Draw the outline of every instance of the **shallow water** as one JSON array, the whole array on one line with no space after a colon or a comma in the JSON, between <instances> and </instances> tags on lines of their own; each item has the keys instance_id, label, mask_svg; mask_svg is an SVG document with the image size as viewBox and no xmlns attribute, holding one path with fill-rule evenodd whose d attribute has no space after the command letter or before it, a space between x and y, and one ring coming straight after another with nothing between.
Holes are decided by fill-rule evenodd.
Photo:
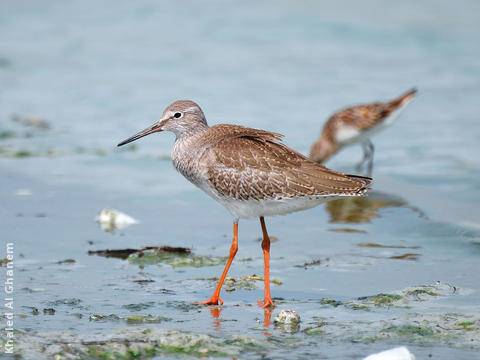
<instances>
[{"instance_id":1,"label":"shallow water","mask_svg":"<svg viewBox=\"0 0 480 360\"><path fill-rule=\"evenodd\" d=\"M479 204L480 153L477 102L480 92L479 3L467 0L456 6L445 1L403 2L385 7L384 2L299 2L201 3L105 2L93 8L83 1L31 3L5 0L0 6L0 221L3 243L14 242L17 348L25 358L48 357L66 349L60 344L100 342L122 333L130 340L139 336L135 331L148 328L155 334L172 329L210 337L201 344L208 352L157 350L157 357L189 356L359 359L371 353L404 344L419 358L472 359L480 347L479 278L480 233ZM172 134L157 134L120 150L114 145L157 120L165 106L177 98L191 98L201 105L210 123L235 123L284 133L286 143L306 154L325 120L334 111L347 105L391 98L416 85L420 94L395 124L375 138L374 189L368 198L336 201L305 212L267 219L268 232L279 239L272 244L271 277L282 282L271 287L277 305L268 324L268 315L255 302L263 296L262 281L239 281L243 276L263 273L259 221L240 221L239 253L228 275L238 280L222 293L224 307L196 307L190 303L208 298L215 287L215 280L201 280L218 276L223 266L173 266L162 261L147 263L88 255L89 250L137 248L166 245L192 248L193 253L220 263L230 247L231 219L227 212L175 172L168 157L173 141ZM139 224L114 232L103 232L93 220L104 207L118 208L139 220ZM361 156L359 148L349 148L330 161L327 166L351 173ZM298 332L286 332L272 322L281 309L295 309L302 319ZM365 298L379 294L396 294L402 298L383 304ZM46 120L51 128L25 125L34 116ZM420 285L429 286L430 295L410 295ZM131 315L153 316L146 323Z\"/></svg>"}]
</instances>

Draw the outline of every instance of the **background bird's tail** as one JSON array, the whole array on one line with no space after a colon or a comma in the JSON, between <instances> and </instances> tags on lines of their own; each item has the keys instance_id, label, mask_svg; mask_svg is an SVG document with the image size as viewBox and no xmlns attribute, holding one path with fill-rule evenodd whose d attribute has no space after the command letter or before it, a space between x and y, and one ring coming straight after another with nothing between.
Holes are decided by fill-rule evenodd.
<instances>
[{"instance_id":1,"label":"background bird's tail","mask_svg":"<svg viewBox=\"0 0 480 360\"><path fill-rule=\"evenodd\" d=\"M417 92L417 88L412 88L412 89L395 99L390 102L389 105L394 108L406 105L414 99Z\"/></svg>"}]
</instances>

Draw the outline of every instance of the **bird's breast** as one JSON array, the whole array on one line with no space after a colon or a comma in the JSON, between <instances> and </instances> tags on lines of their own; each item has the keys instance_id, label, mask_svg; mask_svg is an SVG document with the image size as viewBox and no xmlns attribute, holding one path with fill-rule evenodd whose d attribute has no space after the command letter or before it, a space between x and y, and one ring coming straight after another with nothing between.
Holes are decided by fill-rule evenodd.
<instances>
[{"instance_id":1,"label":"bird's breast","mask_svg":"<svg viewBox=\"0 0 480 360\"><path fill-rule=\"evenodd\" d=\"M198 186L202 181L203 178L199 167L202 151L196 147L191 141L185 140L176 140L171 156L174 167L188 180Z\"/></svg>"}]
</instances>

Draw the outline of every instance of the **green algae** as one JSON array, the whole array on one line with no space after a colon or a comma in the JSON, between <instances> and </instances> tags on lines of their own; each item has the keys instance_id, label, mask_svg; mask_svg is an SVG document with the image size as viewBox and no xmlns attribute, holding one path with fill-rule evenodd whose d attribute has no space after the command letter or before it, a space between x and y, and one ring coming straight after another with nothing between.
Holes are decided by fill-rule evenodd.
<instances>
[{"instance_id":1,"label":"green algae","mask_svg":"<svg viewBox=\"0 0 480 360\"><path fill-rule=\"evenodd\" d=\"M140 315L128 315L123 319L129 324L133 324L154 323L159 323L172 321L172 319L167 317L147 315L148 316Z\"/></svg>"},{"instance_id":2,"label":"green algae","mask_svg":"<svg viewBox=\"0 0 480 360\"><path fill-rule=\"evenodd\" d=\"M105 349L101 346L92 345L84 352L90 359L109 360L118 360L143 359L154 358L157 354L155 347L145 347L141 349L133 349L127 348L124 352L116 351ZM81 359L84 357L80 357L77 359Z\"/></svg>"},{"instance_id":3,"label":"green algae","mask_svg":"<svg viewBox=\"0 0 480 360\"><path fill-rule=\"evenodd\" d=\"M126 259L132 264L138 265L142 267L150 265L169 265L173 267L193 267L216 266L225 263L227 257L203 256L193 255L190 249L177 247L164 246L158 247L150 246L139 249L127 249L105 250L91 250L87 253L90 255L97 255L107 257L112 257L122 259Z\"/></svg>"},{"instance_id":4,"label":"green algae","mask_svg":"<svg viewBox=\"0 0 480 360\"><path fill-rule=\"evenodd\" d=\"M3 258L5 259L0 259L0 266L7 266L5 265L11 261L11 260L7 258Z\"/></svg>"},{"instance_id":5,"label":"green algae","mask_svg":"<svg viewBox=\"0 0 480 360\"><path fill-rule=\"evenodd\" d=\"M86 349L85 354L94 359L103 359L107 360L114 359L118 359L117 355L121 355L119 354L115 354L111 352L108 350L101 349L97 346L91 345ZM60 356L65 354L62 353L56 355Z\"/></svg>"},{"instance_id":6,"label":"green algae","mask_svg":"<svg viewBox=\"0 0 480 360\"><path fill-rule=\"evenodd\" d=\"M367 337L363 338L359 341L365 344L370 344L375 342L378 340L374 337Z\"/></svg>"},{"instance_id":7,"label":"green algae","mask_svg":"<svg viewBox=\"0 0 480 360\"><path fill-rule=\"evenodd\" d=\"M103 157L107 156L109 152L104 149L96 148L98 149L94 149L93 152L96 156Z\"/></svg>"},{"instance_id":8,"label":"green algae","mask_svg":"<svg viewBox=\"0 0 480 360\"><path fill-rule=\"evenodd\" d=\"M92 314L89 316L89 320L92 321L114 321L122 319L118 316L114 314L105 315L97 314Z\"/></svg>"},{"instance_id":9,"label":"green algae","mask_svg":"<svg viewBox=\"0 0 480 360\"><path fill-rule=\"evenodd\" d=\"M384 333L393 333L398 336L413 336L430 337L435 335L437 333L429 327L424 326L408 324L396 326L392 326L383 329L379 332Z\"/></svg>"},{"instance_id":10,"label":"green algae","mask_svg":"<svg viewBox=\"0 0 480 360\"><path fill-rule=\"evenodd\" d=\"M59 299L52 301L48 302L48 305L52 306L56 306L65 305L74 306L74 307L78 305L82 302L82 300L77 298L68 298L64 299Z\"/></svg>"},{"instance_id":11,"label":"green algae","mask_svg":"<svg viewBox=\"0 0 480 360\"><path fill-rule=\"evenodd\" d=\"M405 297L415 301L425 301L435 298L443 296L450 296L456 294L461 290L454 286L444 283L438 282L433 285L422 285L409 288L402 290L401 293Z\"/></svg>"},{"instance_id":12,"label":"green algae","mask_svg":"<svg viewBox=\"0 0 480 360\"><path fill-rule=\"evenodd\" d=\"M167 307L176 309L180 310L184 312L197 311L205 307L204 306L204 305L188 302L182 301L167 301L166 305Z\"/></svg>"},{"instance_id":13,"label":"green algae","mask_svg":"<svg viewBox=\"0 0 480 360\"><path fill-rule=\"evenodd\" d=\"M429 290L423 289L412 289L414 290L409 290L405 293L408 295L409 295L417 297L420 295L438 296L439 294L435 292Z\"/></svg>"},{"instance_id":14,"label":"green algae","mask_svg":"<svg viewBox=\"0 0 480 360\"><path fill-rule=\"evenodd\" d=\"M145 303L131 304L124 305L121 307L131 311L139 311L150 308L154 306L154 302L147 302L149 303Z\"/></svg>"},{"instance_id":15,"label":"green algae","mask_svg":"<svg viewBox=\"0 0 480 360\"><path fill-rule=\"evenodd\" d=\"M25 333L18 336L19 349L45 354L48 358L67 359L129 359L159 357L187 358L236 357L241 355L246 358L251 355L256 358L270 349L287 351L299 345L299 336L269 334L263 341L246 336L224 336L220 338L204 333L173 330L163 330L155 327L149 328L141 328L134 325L143 325L149 322L144 319L153 318L149 315L129 315L123 318L130 326L110 334L87 335L51 334L31 334ZM439 346L472 349L480 349L480 331L474 327L479 320L468 315L423 315L416 313L401 316L393 314L376 321L353 319L338 321L333 317L313 317L310 325L302 330L302 334L317 341L365 343L400 341L406 345ZM270 332L276 331L284 333L286 329L276 325ZM298 331L298 328L287 329L289 333ZM199 309L197 305L190 309Z\"/></svg>"},{"instance_id":16,"label":"green algae","mask_svg":"<svg viewBox=\"0 0 480 360\"><path fill-rule=\"evenodd\" d=\"M325 335L326 333L326 331L320 327L308 327L304 329L301 331L307 335L313 336L318 335Z\"/></svg>"},{"instance_id":17,"label":"green algae","mask_svg":"<svg viewBox=\"0 0 480 360\"><path fill-rule=\"evenodd\" d=\"M345 305L346 307L351 309L354 310L370 310L370 309L367 305L363 304L360 304L352 302L349 302L345 303Z\"/></svg>"},{"instance_id":18,"label":"green algae","mask_svg":"<svg viewBox=\"0 0 480 360\"><path fill-rule=\"evenodd\" d=\"M247 290L255 290L257 287L255 281L250 279L242 278L236 279L231 277L227 277L225 280L224 287L226 292L232 292L238 289ZM215 283L220 279L216 278L215 278Z\"/></svg>"},{"instance_id":19,"label":"green algae","mask_svg":"<svg viewBox=\"0 0 480 360\"><path fill-rule=\"evenodd\" d=\"M26 150L21 150L14 152L10 154L10 157L21 158L31 157L34 156L34 153L31 152Z\"/></svg>"},{"instance_id":20,"label":"green algae","mask_svg":"<svg viewBox=\"0 0 480 360\"><path fill-rule=\"evenodd\" d=\"M227 292L232 292L238 289L245 290L255 290L257 287L257 282L259 281L264 282L264 278L260 276L254 274L254 275L245 276L237 278L227 276L224 281L223 287L221 288ZM207 278L195 278L195 280L204 280L211 281L215 283L219 281L219 277L211 277ZM283 285L281 281L276 279L270 279L271 283L279 286Z\"/></svg>"},{"instance_id":21,"label":"green algae","mask_svg":"<svg viewBox=\"0 0 480 360\"><path fill-rule=\"evenodd\" d=\"M374 303L377 306L386 305L390 305L397 301L402 299L402 296L393 294L383 294L375 296L371 299Z\"/></svg>"},{"instance_id":22,"label":"green algae","mask_svg":"<svg viewBox=\"0 0 480 360\"><path fill-rule=\"evenodd\" d=\"M390 306L394 305L397 301L401 300L404 298L400 295L394 294L380 294L373 296L361 297L356 300L359 300L364 301L368 303L373 303L376 307L383 306Z\"/></svg>"},{"instance_id":23,"label":"green algae","mask_svg":"<svg viewBox=\"0 0 480 360\"><path fill-rule=\"evenodd\" d=\"M474 321L465 321L461 322L458 322L456 325L460 327L464 330L470 331L474 330L474 325L477 323Z\"/></svg>"},{"instance_id":24,"label":"green algae","mask_svg":"<svg viewBox=\"0 0 480 360\"><path fill-rule=\"evenodd\" d=\"M334 299L322 299L321 298L320 303L326 305L330 305L334 307L336 307L343 304L342 302Z\"/></svg>"},{"instance_id":25,"label":"green algae","mask_svg":"<svg viewBox=\"0 0 480 360\"><path fill-rule=\"evenodd\" d=\"M23 149L17 150L8 150L4 148L0 147L0 157L9 158L16 158L23 159L21 158L42 157L51 157L56 156L59 154L52 149L35 151Z\"/></svg>"},{"instance_id":26,"label":"green algae","mask_svg":"<svg viewBox=\"0 0 480 360\"><path fill-rule=\"evenodd\" d=\"M300 265L295 265L295 267L298 267L307 269L308 267L315 266L323 264L322 263L321 259L316 259L309 262L305 262L304 264Z\"/></svg>"},{"instance_id":27,"label":"green algae","mask_svg":"<svg viewBox=\"0 0 480 360\"><path fill-rule=\"evenodd\" d=\"M56 351L50 357L58 359L112 359L116 360L145 359L156 357L197 358L235 357L252 351L259 352L264 350L266 346L257 340L244 336L234 336L223 340L209 335L187 332L182 332L173 330L162 332L155 331L151 329L133 329L132 331L122 330L116 334L114 338L90 340L86 339L72 343L62 345L62 349L58 351L54 344L45 346L44 353L49 353L49 347Z\"/></svg>"},{"instance_id":28,"label":"green algae","mask_svg":"<svg viewBox=\"0 0 480 360\"><path fill-rule=\"evenodd\" d=\"M165 264L174 267L195 267L216 266L225 263L227 257L203 256L199 256L188 254L176 254L153 250L146 250L141 252L132 254L128 257L128 261L132 264L145 266L158 264L159 265Z\"/></svg>"},{"instance_id":29,"label":"green algae","mask_svg":"<svg viewBox=\"0 0 480 360\"><path fill-rule=\"evenodd\" d=\"M457 348L480 349L480 329L474 327L477 320L467 320L471 316L458 314L455 318L444 315L436 314L424 315L415 313L413 314L385 316L380 320L372 321L353 319L345 321L323 321L312 324L301 332L307 335L318 335L320 340L329 341L350 341L356 343L370 343L380 341L400 341L406 344L410 344L434 346L445 346Z\"/></svg>"},{"instance_id":30,"label":"green algae","mask_svg":"<svg viewBox=\"0 0 480 360\"><path fill-rule=\"evenodd\" d=\"M15 137L15 133L12 131L4 130L6 131L0 131L0 140L8 139L14 137Z\"/></svg>"},{"instance_id":31,"label":"green algae","mask_svg":"<svg viewBox=\"0 0 480 360\"><path fill-rule=\"evenodd\" d=\"M128 324L132 325L133 324L139 324L158 323L169 322L173 320L171 318L160 316L133 314L127 315L123 317L113 314L106 315L98 314L92 314L88 317L90 321L102 322L111 321L119 321L124 320Z\"/></svg>"}]
</instances>

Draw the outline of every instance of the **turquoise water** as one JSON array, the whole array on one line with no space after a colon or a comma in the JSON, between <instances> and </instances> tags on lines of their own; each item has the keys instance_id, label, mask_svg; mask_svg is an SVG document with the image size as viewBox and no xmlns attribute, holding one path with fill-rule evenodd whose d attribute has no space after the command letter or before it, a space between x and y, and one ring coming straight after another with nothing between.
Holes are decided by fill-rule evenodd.
<instances>
[{"instance_id":1,"label":"turquoise water","mask_svg":"<svg viewBox=\"0 0 480 360\"><path fill-rule=\"evenodd\" d=\"M26 336L68 331L78 335L110 334L119 329L136 327L121 321L89 321L91 314L127 316L132 313L162 315L174 320L147 327L205 333L226 341L241 333L265 342L264 350L241 350L239 357L351 358L357 358L398 345L407 345L420 359L430 354L436 359L469 358L479 347L480 185L480 130L477 105L480 92L479 2L409 1L386 5L383 1L287 2L159 2L3 1L0 5L0 185L2 242L15 243L16 329L26 331ZM217 320L207 308L188 308L191 301L206 299L214 289L215 282L195 279L219 276L223 265L205 267L139 266L128 261L87 255L89 250L133 248L165 245L191 247L196 255L225 257L230 244L231 218L227 212L175 172L168 157L174 140L172 134L157 134L136 142L134 147L117 149L115 144L158 120L165 106L177 99L193 99L202 107L210 124L233 123L283 133L288 145L306 154L328 116L343 106L392 98L416 85L420 94L395 124L375 138L374 190L369 198L359 203L344 201L287 216L266 219L270 234L279 240L272 244L271 276L283 282L272 286L272 295L286 301L276 307L271 319L283 308L296 310L302 318L300 333L286 334L272 326L264 327L264 312L253 304L264 294L259 281L255 288L222 293L225 304ZM474 320L473 341L395 337L370 340L394 319L443 315L455 312ZM356 311L344 306L319 305L319 299L333 299L346 303L360 297L398 291L420 285L432 285L439 281L460 288L457 294L411 303L410 307L376 307L370 311ZM231 277L260 274L263 268L258 221L241 221L238 259L231 268ZM140 224L108 234L100 230L94 219L103 207L117 208L140 220ZM358 146L343 151L326 165L350 173L362 154ZM320 317L349 330L328 329L321 337L302 333ZM50 129L25 125L23 120L36 116L48 122ZM389 258L415 252L416 261ZM407 248L361 247L362 242ZM55 307L55 315L44 315L41 309ZM132 310L129 304L149 304L141 310ZM301 266L319 258L320 266ZM56 264L64 259L75 259L75 264ZM427 322L428 326L445 325L438 320ZM40 315L31 315L32 307L40 310ZM155 280L144 285L134 280ZM354 324L370 321L357 329Z\"/></svg>"}]
</instances>

